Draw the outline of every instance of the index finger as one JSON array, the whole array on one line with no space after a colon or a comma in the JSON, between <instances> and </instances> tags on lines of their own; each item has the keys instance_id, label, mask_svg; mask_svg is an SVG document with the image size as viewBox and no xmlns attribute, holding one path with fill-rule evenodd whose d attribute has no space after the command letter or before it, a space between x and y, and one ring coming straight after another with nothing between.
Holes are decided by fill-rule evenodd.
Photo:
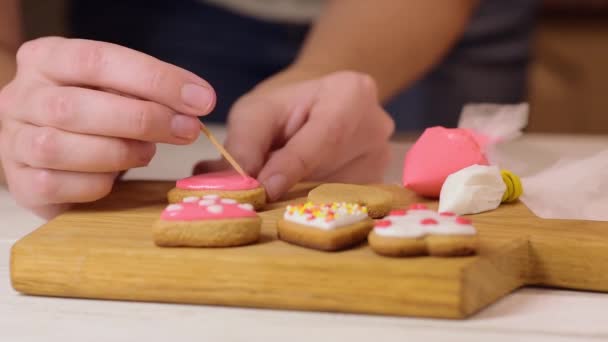
<instances>
[{"instance_id":1,"label":"index finger","mask_svg":"<svg viewBox=\"0 0 608 342\"><path fill-rule=\"evenodd\" d=\"M193 73L140 52L114 44L80 39L45 38L25 44L18 53L19 64L30 63L44 76L60 84L110 89L164 105L180 113L192 115L206 115L215 107L216 96L214 90L207 82Z\"/></svg>"}]
</instances>

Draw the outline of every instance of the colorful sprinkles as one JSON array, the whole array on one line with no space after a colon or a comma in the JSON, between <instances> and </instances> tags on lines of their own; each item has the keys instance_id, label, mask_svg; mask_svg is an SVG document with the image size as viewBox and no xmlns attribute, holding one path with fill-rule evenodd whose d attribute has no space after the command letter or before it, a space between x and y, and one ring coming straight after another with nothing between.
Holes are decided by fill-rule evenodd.
<instances>
[{"instance_id":1,"label":"colorful sprinkles","mask_svg":"<svg viewBox=\"0 0 608 342\"><path fill-rule=\"evenodd\" d=\"M288 215L295 215L306 216L306 219L310 221L317 219L324 219L325 222L331 222L343 216L349 215L366 214L368 213L367 207L354 203L337 203L337 202L326 204L315 204L311 202L306 202L308 203L297 205L289 205L285 208Z\"/></svg>"}]
</instances>

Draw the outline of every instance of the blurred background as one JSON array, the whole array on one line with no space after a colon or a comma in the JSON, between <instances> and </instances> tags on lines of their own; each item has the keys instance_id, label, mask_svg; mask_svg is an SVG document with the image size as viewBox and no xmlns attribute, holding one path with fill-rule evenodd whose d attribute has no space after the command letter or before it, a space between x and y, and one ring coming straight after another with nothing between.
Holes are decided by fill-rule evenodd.
<instances>
[{"instance_id":1,"label":"blurred background","mask_svg":"<svg viewBox=\"0 0 608 342\"><path fill-rule=\"evenodd\" d=\"M543 5L539 14L534 46L534 59L529 72L529 89L528 100L531 106L530 122L527 132L584 134L608 134L608 0L543 0ZM28 38L65 32L63 22L65 1L57 0L43 1L25 0L25 21Z\"/></svg>"}]
</instances>

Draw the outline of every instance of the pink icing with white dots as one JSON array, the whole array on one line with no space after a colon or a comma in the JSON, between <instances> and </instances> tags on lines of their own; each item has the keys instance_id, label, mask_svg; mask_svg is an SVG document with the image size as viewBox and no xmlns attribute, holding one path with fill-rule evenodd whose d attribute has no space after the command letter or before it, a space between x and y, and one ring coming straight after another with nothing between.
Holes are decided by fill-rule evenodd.
<instances>
[{"instance_id":1,"label":"pink icing with white dots","mask_svg":"<svg viewBox=\"0 0 608 342\"><path fill-rule=\"evenodd\" d=\"M461 217L449 212L440 213L430 210L425 206L421 204L416 204L411 206L408 210L397 210L391 211L389 215L383 219L376 221L374 231L378 235L390 237L413 238L417 238L429 235L476 235L476 230L472 224L471 220Z\"/></svg>"},{"instance_id":2,"label":"pink icing with white dots","mask_svg":"<svg viewBox=\"0 0 608 342\"><path fill-rule=\"evenodd\" d=\"M253 178L249 177L244 177L234 171L224 171L222 172L206 173L178 180L176 184L177 188L188 190L247 190L254 189L260 186L259 182Z\"/></svg>"},{"instance_id":3,"label":"pink icing with white dots","mask_svg":"<svg viewBox=\"0 0 608 342\"><path fill-rule=\"evenodd\" d=\"M161 220L174 221L216 220L222 219L241 218L256 217L257 215L252 205L247 203L242 204L230 199L223 199L216 195L208 195L201 198L193 196L184 199L181 203L171 204L167 206L161 215Z\"/></svg>"}]
</instances>

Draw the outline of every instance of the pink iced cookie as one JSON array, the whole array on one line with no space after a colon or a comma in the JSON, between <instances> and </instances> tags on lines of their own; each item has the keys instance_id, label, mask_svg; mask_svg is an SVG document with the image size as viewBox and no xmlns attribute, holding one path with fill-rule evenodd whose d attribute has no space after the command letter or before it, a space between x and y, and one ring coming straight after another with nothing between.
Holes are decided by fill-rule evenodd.
<instances>
[{"instance_id":1,"label":"pink iced cookie","mask_svg":"<svg viewBox=\"0 0 608 342\"><path fill-rule=\"evenodd\" d=\"M248 190L256 188L260 186L259 182L253 178L249 177L244 177L234 171L224 171L222 172L206 173L178 180L176 184L177 188L188 190Z\"/></svg>"},{"instance_id":2,"label":"pink iced cookie","mask_svg":"<svg viewBox=\"0 0 608 342\"><path fill-rule=\"evenodd\" d=\"M249 203L253 205L256 210L262 209L266 203L266 194L265 190L258 181L250 177L243 177L235 171L225 171L223 172L207 173L181 179L176 182L176 187L170 190L168 194L168 199L169 203L178 203L187 198L197 197L200 198L207 195L217 195L223 198L233 199L240 203Z\"/></svg>"},{"instance_id":3,"label":"pink iced cookie","mask_svg":"<svg viewBox=\"0 0 608 342\"><path fill-rule=\"evenodd\" d=\"M403 185L420 195L435 198L439 197L443 183L449 175L471 165L477 164L484 165L489 165L483 149L485 141L468 130L459 128L448 129L440 126L427 128L417 141L408 152L405 157L403 173Z\"/></svg>"},{"instance_id":4,"label":"pink iced cookie","mask_svg":"<svg viewBox=\"0 0 608 342\"><path fill-rule=\"evenodd\" d=\"M252 205L247 203L239 203L232 199L222 198L216 195L206 195L201 198L192 196L186 198L180 203L169 204L162 212L159 219L153 227L154 241L156 245L164 247L222 247L239 246L253 243L259 239L261 228L261 219L256 213Z\"/></svg>"}]
</instances>

